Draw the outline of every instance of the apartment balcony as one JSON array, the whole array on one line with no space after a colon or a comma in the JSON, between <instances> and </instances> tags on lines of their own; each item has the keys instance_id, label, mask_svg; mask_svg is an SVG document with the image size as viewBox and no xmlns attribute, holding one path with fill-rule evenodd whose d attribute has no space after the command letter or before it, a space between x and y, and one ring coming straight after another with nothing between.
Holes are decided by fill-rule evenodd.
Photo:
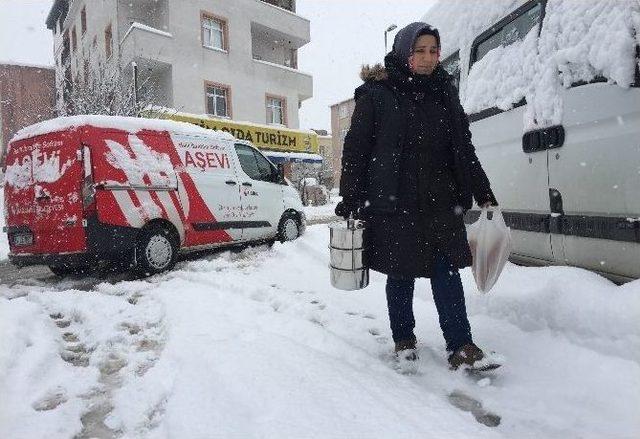
<instances>
[{"instance_id":1,"label":"apartment balcony","mask_svg":"<svg viewBox=\"0 0 640 439\"><path fill-rule=\"evenodd\" d=\"M263 60L253 59L254 75L262 79L268 84L274 84L279 85L285 88L297 90L298 100L301 102L313 96L313 81L311 75L289 67Z\"/></svg>"},{"instance_id":2,"label":"apartment balcony","mask_svg":"<svg viewBox=\"0 0 640 439\"><path fill-rule=\"evenodd\" d=\"M136 58L140 58L164 64L172 64L173 41L174 41L172 34L140 23L134 22L125 33L120 43L120 52L122 65L126 65Z\"/></svg>"},{"instance_id":3,"label":"apartment balcony","mask_svg":"<svg viewBox=\"0 0 640 439\"><path fill-rule=\"evenodd\" d=\"M120 30L120 35L123 35L131 24L135 23L139 23L161 31L169 32L169 0L118 0L118 23L125 28Z\"/></svg>"},{"instance_id":4,"label":"apartment balcony","mask_svg":"<svg viewBox=\"0 0 640 439\"><path fill-rule=\"evenodd\" d=\"M137 75L136 74L138 104L143 107L150 105L166 107L173 107L173 89L172 66L145 59L135 59ZM133 78L133 65L131 64L124 70L125 74L130 74Z\"/></svg>"},{"instance_id":5,"label":"apartment balcony","mask_svg":"<svg viewBox=\"0 0 640 439\"><path fill-rule=\"evenodd\" d=\"M282 39L296 49L301 47L310 42L310 23L307 19L287 10L264 1L260 0L255 0L256 6L252 14L251 21L251 32L261 32L276 33L282 37Z\"/></svg>"}]
</instances>

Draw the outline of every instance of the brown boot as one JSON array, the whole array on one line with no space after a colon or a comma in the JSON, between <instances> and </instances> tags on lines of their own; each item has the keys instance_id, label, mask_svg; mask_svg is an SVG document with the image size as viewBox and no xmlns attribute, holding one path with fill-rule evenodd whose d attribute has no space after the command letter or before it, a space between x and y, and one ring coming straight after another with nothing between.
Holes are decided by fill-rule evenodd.
<instances>
[{"instance_id":1,"label":"brown boot","mask_svg":"<svg viewBox=\"0 0 640 439\"><path fill-rule=\"evenodd\" d=\"M399 341L395 343L395 352L398 357L404 359L411 361L414 361L418 359L418 356L416 350L416 345L417 341L415 337L414 338Z\"/></svg>"},{"instance_id":2,"label":"brown boot","mask_svg":"<svg viewBox=\"0 0 640 439\"><path fill-rule=\"evenodd\" d=\"M485 356L482 350L478 348L475 344L470 343L463 346L454 352L447 358L451 369L456 370L462 365L468 368L474 368L476 362L480 362Z\"/></svg>"}]
</instances>

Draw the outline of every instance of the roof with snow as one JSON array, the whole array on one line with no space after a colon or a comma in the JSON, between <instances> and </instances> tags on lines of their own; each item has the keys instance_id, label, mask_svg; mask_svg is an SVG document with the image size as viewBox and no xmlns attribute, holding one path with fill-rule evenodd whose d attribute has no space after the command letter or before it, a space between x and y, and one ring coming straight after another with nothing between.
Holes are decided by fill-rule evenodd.
<instances>
[{"instance_id":1,"label":"roof with snow","mask_svg":"<svg viewBox=\"0 0 640 439\"><path fill-rule=\"evenodd\" d=\"M229 140L235 139L231 134L221 131L215 131L203 128L190 123L167 120L117 116L91 115L79 115L77 116L61 117L48 120L26 127L17 132L11 140L13 142L49 133L86 126L91 126L103 128L123 130L133 133L143 130L168 131L189 135L197 135Z\"/></svg>"}]
</instances>

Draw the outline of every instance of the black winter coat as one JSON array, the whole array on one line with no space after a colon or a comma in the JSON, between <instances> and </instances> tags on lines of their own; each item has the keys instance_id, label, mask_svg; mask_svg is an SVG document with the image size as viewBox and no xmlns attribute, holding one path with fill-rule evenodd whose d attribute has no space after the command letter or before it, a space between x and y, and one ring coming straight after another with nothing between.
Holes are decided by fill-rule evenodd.
<instances>
[{"instance_id":1,"label":"black winter coat","mask_svg":"<svg viewBox=\"0 0 640 439\"><path fill-rule=\"evenodd\" d=\"M457 92L447 72L440 66L428 77L411 75L400 67L391 54L385 58L386 69L379 65L363 69L361 76L365 83L355 90L356 106L344 144L340 193L347 204L361 203L365 205L367 260L369 267L382 273L404 277L430 277L436 251L445 253L455 268L470 267L472 260L463 219L464 212L472 207L472 195L479 205L489 201L497 205L488 180L475 153L467 118L460 104Z\"/></svg>"}]
</instances>

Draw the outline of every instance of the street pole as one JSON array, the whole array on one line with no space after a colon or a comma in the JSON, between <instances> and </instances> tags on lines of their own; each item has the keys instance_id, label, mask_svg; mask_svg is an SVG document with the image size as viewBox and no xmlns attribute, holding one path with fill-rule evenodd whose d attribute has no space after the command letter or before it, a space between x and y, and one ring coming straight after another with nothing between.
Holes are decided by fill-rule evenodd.
<instances>
[{"instance_id":1,"label":"street pole","mask_svg":"<svg viewBox=\"0 0 640 439\"><path fill-rule=\"evenodd\" d=\"M136 62L132 62L133 74L133 84L134 88L133 92L134 104L136 118L138 115L138 77L137 64Z\"/></svg>"},{"instance_id":2,"label":"street pole","mask_svg":"<svg viewBox=\"0 0 640 439\"><path fill-rule=\"evenodd\" d=\"M387 53L387 33L392 31L398 27L396 26L398 25L392 24L385 30L384 35L385 53L384 52L385 57Z\"/></svg>"}]
</instances>

